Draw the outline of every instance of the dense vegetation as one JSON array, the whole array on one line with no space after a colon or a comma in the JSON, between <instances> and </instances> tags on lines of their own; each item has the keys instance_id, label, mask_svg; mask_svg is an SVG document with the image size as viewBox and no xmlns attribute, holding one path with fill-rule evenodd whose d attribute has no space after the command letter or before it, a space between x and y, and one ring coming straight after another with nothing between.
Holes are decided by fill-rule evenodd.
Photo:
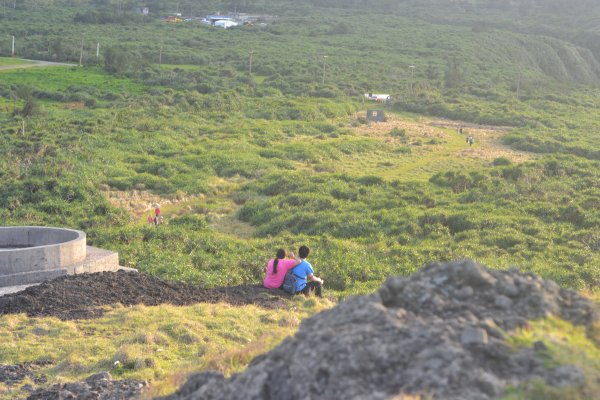
<instances>
[{"instance_id":1,"label":"dense vegetation","mask_svg":"<svg viewBox=\"0 0 600 400\"><path fill-rule=\"evenodd\" d=\"M557 2L518 1L500 7L496 2L316 2L192 2L180 10L197 15L231 9L279 16L267 24L220 31L194 22L169 24L157 18L175 12L176 2L150 2L151 16L143 17L129 12L134 4L105 1L21 1L2 14L0 54L8 55L10 35L16 35L18 56L78 63L82 42L84 68L17 69L0 72L2 134L0 168L3 224L56 224L86 229L92 243L120 251L122 263L160 276L217 285L259 281L266 260L278 245L293 247L305 242L314 247L314 260L331 288L347 294L372 289L391 273L408 273L428 261L471 257L499 268L514 266L535 271L571 287L594 289L599 285L598 191L600 150L593 111L598 104L599 63L592 21L600 8L582 1L569 8L590 7L584 18L562 10ZM396 100L391 110L402 120L418 120L414 113L515 128L502 140L511 148L539 154L523 165L501 157L494 162L453 157L435 160L439 148L458 146L456 139L424 140L400 129L378 138L360 133L365 120L355 114L367 108L360 96L368 91L392 93ZM157 229L141 224L143 217L112 206L108 199L134 192L180 201L165 208L170 223ZM410 175L403 168L431 150L432 167ZM251 50L253 55L252 74L248 69ZM100 57L96 59L96 43L100 43Z\"/></svg>"}]
</instances>

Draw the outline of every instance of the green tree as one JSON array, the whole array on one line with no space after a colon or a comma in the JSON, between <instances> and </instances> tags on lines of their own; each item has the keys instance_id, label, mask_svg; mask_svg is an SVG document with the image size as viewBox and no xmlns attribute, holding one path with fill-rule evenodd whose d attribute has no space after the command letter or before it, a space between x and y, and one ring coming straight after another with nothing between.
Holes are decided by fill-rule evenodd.
<instances>
[{"instance_id":1,"label":"green tree","mask_svg":"<svg viewBox=\"0 0 600 400\"><path fill-rule=\"evenodd\" d=\"M144 60L139 53L120 47L108 47L104 53L104 67L106 71L115 74L124 74L134 69L140 68L138 67L144 64Z\"/></svg>"},{"instance_id":2,"label":"green tree","mask_svg":"<svg viewBox=\"0 0 600 400\"><path fill-rule=\"evenodd\" d=\"M62 40L59 38L57 38L51 42L49 48L50 46L51 57L52 57L57 60L62 60L64 56L64 46Z\"/></svg>"},{"instance_id":3,"label":"green tree","mask_svg":"<svg viewBox=\"0 0 600 400\"><path fill-rule=\"evenodd\" d=\"M463 75L462 60L456 56L452 56L448 61L448 63L444 78L445 88L455 88L460 87L463 83Z\"/></svg>"}]
</instances>

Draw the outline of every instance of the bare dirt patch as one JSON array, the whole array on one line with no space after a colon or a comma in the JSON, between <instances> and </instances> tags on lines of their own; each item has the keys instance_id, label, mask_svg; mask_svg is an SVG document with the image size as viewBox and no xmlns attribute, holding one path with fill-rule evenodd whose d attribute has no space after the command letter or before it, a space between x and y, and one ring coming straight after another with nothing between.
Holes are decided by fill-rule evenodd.
<instances>
[{"instance_id":1,"label":"bare dirt patch","mask_svg":"<svg viewBox=\"0 0 600 400\"><path fill-rule=\"evenodd\" d=\"M145 190L122 191L105 188L104 193L109 202L114 206L125 210L137 220L149 213L154 215L154 209L158 206L162 208L182 203L189 202L202 197L200 195L192 196L181 194L173 198L164 198Z\"/></svg>"},{"instance_id":2,"label":"bare dirt patch","mask_svg":"<svg viewBox=\"0 0 600 400\"><path fill-rule=\"evenodd\" d=\"M501 138L510 131L512 127L481 125L442 119L422 119L417 121L404 119L394 115L387 115L387 121L378 123L371 123L354 128L357 133L373 137L378 137L387 142L393 142L398 140L389 134L394 129L401 129L405 131L408 139L427 139L438 138L444 141L456 141L460 139L465 142L465 146L453 151L457 157L467 157L491 161L500 157L505 157L516 163L521 163L535 158L534 154L515 150L502 144ZM466 142L467 135L472 135L475 140L475 144L469 148ZM449 145L442 144L436 147L443 152L445 147L448 149ZM462 127L462 135L458 132ZM358 117L363 116L359 113Z\"/></svg>"},{"instance_id":3,"label":"bare dirt patch","mask_svg":"<svg viewBox=\"0 0 600 400\"><path fill-rule=\"evenodd\" d=\"M64 106L65 109L75 110L76 109L84 109L85 107L85 103L83 102L72 102L68 103L65 103Z\"/></svg>"},{"instance_id":4,"label":"bare dirt patch","mask_svg":"<svg viewBox=\"0 0 600 400\"><path fill-rule=\"evenodd\" d=\"M357 132L368 136L389 137L389 133L394 129L402 129L406 131L407 136L411 137L434 138L432 137L445 138L449 136L447 132L445 132L426 122L406 120L393 115L386 115L386 122L371 122L356 128ZM365 117L359 113L357 117Z\"/></svg>"},{"instance_id":5,"label":"bare dirt patch","mask_svg":"<svg viewBox=\"0 0 600 400\"><path fill-rule=\"evenodd\" d=\"M63 320L84 319L101 317L109 305L121 304L125 306L140 304L154 306L162 304L185 305L200 303L227 303L235 306L252 305L270 309L285 307L290 296L281 290L266 289L258 285L247 285L209 289L194 285L184 283L170 282L142 273L119 271L65 276L36 286L30 287L21 292L0 297L0 315L6 314L25 313L29 316L53 316Z\"/></svg>"},{"instance_id":6,"label":"bare dirt patch","mask_svg":"<svg viewBox=\"0 0 600 400\"><path fill-rule=\"evenodd\" d=\"M188 195L179 191L176 196L171 198L161 197L147 190L139 190L125 191L113 190L107 186L103 186L104 195L113 206L123 209L135 220L145 222L148 215L154 216L154 209L158 206L167 223L170 218L188 214L201 214L206 216L212 228L221 232L243 238L250 238L254 232L254 227L237 219L236 214L240 207L232 200L231 195L244 180L238 176L227 180L222 178L213 178L210 185L212 191L210 195L199 194L195 195Z\"/></svg>"}]
</instances>

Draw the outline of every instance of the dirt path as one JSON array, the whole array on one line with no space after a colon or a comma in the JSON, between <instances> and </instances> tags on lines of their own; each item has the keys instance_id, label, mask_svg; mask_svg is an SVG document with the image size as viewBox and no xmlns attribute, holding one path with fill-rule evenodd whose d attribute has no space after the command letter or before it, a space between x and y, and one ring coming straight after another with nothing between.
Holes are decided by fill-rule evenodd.
<instances>
[{"instance_id":1,"label":"dirt path","mask_svg":"<svg viewBox=\"0 0 600 400\"><path fill-rule=\"evenodd\" d=\"M169 198L160 196L146 190L138 190L124 191L107 189L103 191L105 196L113 206L126 210L132 217L135 220L146 223L146 218L150 215L154 215L154 209L159 206L163 214L169 214L170 217L179 215L173 210L180 209L191 211L191 205L189 208L184 205L190 205L195 202L199 202L204 196L191 196L183 195Z\"/></svg>"},{"instance_id":2,"label":"dirt path","mask_svg":"<svg viewBox=\"0 0 600 400\"><path fill-rule=\"evenodd\" d=\"M470 169L490 163L497 158L504 157L515 163L520 163L536 158L533 154L514 150L502 144L502 137L510 131L509 127L479 125L434 118L404 118L398 115L388 114L386 122L372 123L354 128L355 133L383 141L391 146L404 147L408 152L383 160L379 158L377 162L358 159L350 160L347 168L342 168L342 173L358 170L392 179L428 179L432 174L452 168L461 168ZM476 141L472 147L466 143L467 135L472 135ZM404 133L392 135L393 130ZM462 135L458 133L460 127L463 131ZM376 156L370 159L377 160Z\"/></svg>"},{"instance_id":3,"label":"dirt path","mask_svg":"<svg viewBox=\"0 0 600 400\"><path fill-rule=\"evenodd\" d=\"M22 291L29 287L35 285L20 285L18 286L0 287L0 297L4 295L10 294Z\"/></svg>"},{"instance_id":4,"label":"dirt path","mask_svg":"<svg viewBox=\"0 0 600 400\"><path fill-rule=\"evenodd\" d=\"M31 60L23 59L22 61L29 62L22 64L16 64L0 66L0 71L7 70L39 67L66 66L76 66L76 64L63 63L51 62L47 61Z\"/></svg>"},{"instance_id":5,"label":"dirt path","mask_svg":"<svg viewBox=\"0 0 600 400\"><path fill-rule=\"evenodd\" d=\"M238 220L235 216L239 208L231 198L232 193L245 181L240 178L225 179L216 177L209 182L211 191L210 195L181 195L169 198L159 196L145 190L122 191L112 190L105 190L104 193L110 203L116 207L124 209L130 214L132 219L141 224L147 224L148 215L154 215L154 208L159 206L167 224L170 219L187 214L200 214L206 217L211 227L220 232L243 238L250 238L254 232L254 228L249 224Z\"/></svg>"}]
</instances>

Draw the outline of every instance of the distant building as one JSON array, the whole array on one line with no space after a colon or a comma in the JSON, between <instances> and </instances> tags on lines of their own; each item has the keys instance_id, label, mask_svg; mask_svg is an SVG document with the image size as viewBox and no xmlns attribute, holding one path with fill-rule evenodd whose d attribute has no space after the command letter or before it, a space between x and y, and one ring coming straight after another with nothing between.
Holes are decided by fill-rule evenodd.
<instances>
[{"instance_id":1,"label":"distant building","mask_svg":"<svg viewBox=\"0 0 600 400\"><path fill-rule=\"evenodd\" d=\"M243 24L248 25L263 23L274 20L275 18L274 16L266 15L255 15L240 13L239 12L236 16L237 21L238 21Z\"/></svg>"},{"instance_id":2,"label":"distant building","mask_svg":"<svg viewBox=\"0 0 600 400\"><path fill-rule=\"evenodd\" d=\"M134 7L133 10L133 12L142 14L143 15L149 15L149 8L147 7Z\"/></svg>"},{"instance_id":3,"label":"distant building","mask_svg":"<svg viewBox=\"0 0 600 400\"><path fill-rule=\"evenodd\" d=\"M390 103L392 99L391 95L387 94L379 94L367 93L364 95L367 99L372 100L378 102L386 103L386 104Z\"/></svg>"},{"instance_id":4,"label":"distant building","mask_svg":"<svg viewBox=\"0 0 600 400\"><path fill-rule=\"evenodd\" d=\"M222 21L234 21L234 16L216 14L218 15L209 15L205 17L205 20L209 22L212 25L216 25L217 22Z\"/></svg>"},{"instance_id":5,"label":"distant building","mask_svg":"<svg viewBox=\"0 0 600 400\"><path fill-rule=\"evenodd\" d=\"M273 20L275 17L267 15L253 15L240 13L224 14L216 13L218 14L208 15L199 21L202 23L227 29L230 27L242 25L251 25L258 23L263 26L267 20L268 21Z\"/></svg>"},{"instance_id":6,"label":"distant building","mask_svg":"<svg viewBox=\"0 0 600 400\"><path fill-rule=\"evenodd\" d=\"M232 20L218 20L220 21L216 21L213 25L216 27L218 27L226 29L231 27L238 26L238 23Z\"/></svg>"},{"instance_id":7,"label":"distant building","mask_svg":"<svg viewBox=\"0 0 600 400\"><path fill-rule=\"evenodd\" d=\"M227 15L222 15L218 14L216 15L209 15L204 18L201 22L207 24L226 29L235 26L239 25L233 16Z\"/></svg>"}]
</instances>

